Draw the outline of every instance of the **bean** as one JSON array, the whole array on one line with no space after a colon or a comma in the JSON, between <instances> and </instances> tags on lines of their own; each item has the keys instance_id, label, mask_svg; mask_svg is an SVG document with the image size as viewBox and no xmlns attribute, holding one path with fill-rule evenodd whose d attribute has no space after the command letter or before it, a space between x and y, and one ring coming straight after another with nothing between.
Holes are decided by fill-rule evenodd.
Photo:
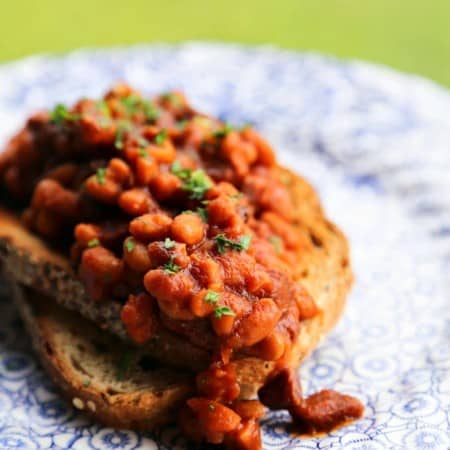
<instances>
[{"instance_id":1,"label":"bean","mask_svg":"<svg viewBox=\"0 0 450 450\"><path fill-rule=\"evenodd\" d=\"M204 224L201 218L196 214L188 214L187 213L176 216L171 225L171 234L174 240L183 242L189 245L197 244L202 240L204 236L205 230Z\"/></svg>"},{"instance_id":2,"label":"bean","mask_svg":"<svg viewBox=\"0 0 450 450\"><path fill-rule=\"evenodd\" d=\"M169 234L172 219L166 215L157 213L153 214L145 214L132 220L129 227L131 234L139 240L146 242L153 240L161 240Z\"/></svg>"}]
</instances>

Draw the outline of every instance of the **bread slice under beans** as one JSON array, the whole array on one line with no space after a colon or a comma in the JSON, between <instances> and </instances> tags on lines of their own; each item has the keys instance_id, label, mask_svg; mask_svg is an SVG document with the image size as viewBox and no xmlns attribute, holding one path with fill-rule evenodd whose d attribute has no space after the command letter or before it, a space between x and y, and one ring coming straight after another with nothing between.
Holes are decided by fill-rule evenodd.
<instances>
[{"instance_id":1,"label":"bread slice under beans","mask_svg":"<svg viewBox=\"0 0 450 450\"><path fill-rule=\"evenodd\" d=\"M290 363L294 367L314 349L318 342L334 325L341 314L353 278L349 260L349 251L346 238L338 228L326 219L315 191L308 182L286 169L279 168L278 175L290 190L295 207L295 222L305 243L305 247L293 269L296 277L308 290L315 300L321 311L317 316L310 320L302 323L300 334L291 354ZM70 265L68 259L50 249L43 240L26 230L17 218L4 210L0 210L0 256L9 275L18 282L50 297L69 310L76 311L105 330L123 339L127 338L125 330L120 320L120 304L111 302L92 302L87 296L83 287ZM211 356L206 351L167 331L161 330L145 347L145 351L163 364L196 370L206 367ZM273 364L249 357L238 359L238 375L241 383L243 396L247 397L253 394L273 368Z\"/></svg>"},{"instance_id":2,"label":"bread slice under beans","mask_svg":"<svg viewBox=\"0 0 450 450\"><path fill-rule=\"evenodd\" d=\"M165 368L158 364L142 349L136 349L118 338L102 331L92 323L73 312L68 311L41 294L10 282L10 292L32 339L33 346L40 358L42 365L70 402L77 408L86 412L97 420L111 427L148 430L173 420L177 415L177 410L188 396L194 392L192 373Z\"/></svg>"}]
</instances>

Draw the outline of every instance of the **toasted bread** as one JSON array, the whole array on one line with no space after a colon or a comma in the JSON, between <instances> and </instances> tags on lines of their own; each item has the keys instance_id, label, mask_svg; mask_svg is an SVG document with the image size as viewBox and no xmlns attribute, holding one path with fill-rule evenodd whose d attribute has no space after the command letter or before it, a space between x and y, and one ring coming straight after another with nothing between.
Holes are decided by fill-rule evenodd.
<instances>
[{"instance_id":1,"label":"toasted bread","mask_svg":"<svg viewBox=\"0 0 450 450\"><path fill-rule=\"evenodd\" d=\"M302 323L302 327L298 340L291 353L290 365L296 366L314 349L318 342L334 325L342 312L353 277L349 261L349 252L346 238L338 228L326 219L315 191L308 182L286 169L279 168L279 176L290 190L295 207L295 224L304 237L307 244L294 268L295 276L308 290L315 300L321 312L312 319ZM44 241L33 235L23 227L18 219L8 212L0 210L0 257L3 261L6 271L18 282L52 298L67 309L74 310L90 320L123 339L127 338L125 330L120 320L120 305L111 302L94 304L87 296L83 287L66 258L49 248ZM197 370L208 365L209 355L205 350L192 345L186 340L168 332L161 331L145 347L145 351L164 364ZM273 368L273 364L254 358L245 357L238 360L238 373L244 397L253 395Z\"/></svg>"},{"instance_id":2,"label":"toasted bread","mask_svg":"<svg viewBox=\"0 0 450 450\"><path fill-rule=\"evenodd\" d=\"M108 426L141 430L148 430L167 422L176 417L176 410L194 390L191 373L161 368L145 351L131 347L116 337L102 331L93 324L73 312L69 312L41 294L10 282L10 291L32 340L33 346L40 358L42 364L67 399L76 407Z\"/></svg>"}]
</instances>

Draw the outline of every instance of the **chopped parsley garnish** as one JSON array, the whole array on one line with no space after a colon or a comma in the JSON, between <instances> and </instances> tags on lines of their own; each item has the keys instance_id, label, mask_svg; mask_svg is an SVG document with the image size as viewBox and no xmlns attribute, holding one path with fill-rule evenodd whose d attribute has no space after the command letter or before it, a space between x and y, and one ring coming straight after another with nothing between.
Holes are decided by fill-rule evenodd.
<instances>
[{"instance_id":1,"label":"chopped parsley garnish","mask_svg":"<svg viewBox=\"0 0 450 450\"><path fill-rule=\"evenodd\" d=\"M220 318L223 316L235 316L235 314L233 310L227 306L221 306L214 309L214 317L216 318Z\"/></svg>"},{"instance_id":2,"label":"chopped parsley garnish","mask_svg":"<svg viewBox=\"0 0 450 450\"><path fill-rule=\"evenodd\" d=\"M223 234L217 234L215 238L218 251L220 254L224 254L227 247L233 250L240 251L246 250L250 247L251 239L252 239L251 235L244 235L240 237L238 241L234 241L229 239Z\"/></svg>"},{"instance_id":3,"label":"chopped parsley garnish","mask_svg":"<svg viewBox=\"0 0 450 450\"><path fill-rule=\"evenodd\" d=\"M211 184L205 172L201 168L191 172L189 176L182 185L182 189L190 193L190 199L202 200L206 192L211 188Z\"/></svg>"},{"instance_id":4,"label":"chopped parsley garnish","mask_svg":"<svg viewBox=\"0 0 450 450\"><path fill-rule=\"evenodd\" d=\"M153 103L139 96L135 95L129 95L129 96L121 98L120 101L124 108L126 109L128 116L130 116L138 112L143 112L147 120L152 122L156 120L159 116L159 111Z\"/></svg>"},{"instance_id":5,"label":"chopped parsley garnish","mask_svg":"<svg viewBox=\"0 0 450 450\"><path fill-rule=\"evenodd\" d=\"M115 141L115 147L120 150L124 148L123 147L124 143L123 144L124 136L125 132L129 130L131 125L127 122L122 122L118 124L117 129Z\"/></svg>"},{"instance_id":6,"label":"chopped parsley garnish","mask_svg":"<svg viewBox=\"0 0 450 450\"><path fill-rule=\"evenodd\" d=\"M85 387L89 387L91 383L92 382L88 379L87 379L83 381L83 386Z\"/></svg>"},{"instance_id":7,"label":"chopped parsley garnish","mask_svg":"<svg viewBox=\"0 0 450 450\"><path fill-rule=\"evenodd\" d=\"M98 238L95 238L88 241L87 246L88 248L92 248L100 245L100 242Z\"/></svg>"},{"instance_id":8,"label":"chopped parsley garnish","mask_svg":"<svg viewBox=\"0 0 450 450\"><path fill-rule=\"evenodd\" d=\"M175 127L180 131L184 131L188 123L188 121L187 119L183 119L176 122Z\"/></svg>"},{"instance_id":9,"label":"chopped parsley garnish","mask_svg":"<svg viewBox=\"0 0 450 450\"><path fill-rule=\"evenodd\" d=\"M207 223L208 221L208 212L205 208L201 207L198 207L195 212L200 216L203 222Z\"/></svg>"},{"instance_id":10,"label":"chopped parsley garnish","mask_svg":"<svg viewBox=\"0 0 450 450\"><path fill-rule=\"evenodd\" d=\"M132 360L133 353L131 351L127 351L125 352L124 352L118 363L117 380L119 381L123 379L125 375L128 370Z\"/></svg>"},{"instance_id":11,"label":"chopped parsley garnish","mask_svg":"<svg viewBox=\"0 0 450 450\"><path fill-rule=\"evenodd\" d=\"M110 111L108 105L105 100L101 100L97 102L96 101L96 106L103 116L110 117Z\"/></svg>"},{"instance_id":12,"label":"chopped parsley garnish","mask_svg":"<svg viewBox=\"0 0 450 450\"><path fill-rule=\"evenodd\" d=\"M215 305L220 297L220 294L217 292L210 290L208 290L204 298L204 301Z\"/></svg>"},{"instance_id":13,"label":"chopped parsley garnish","mask_svg":"<svg viewBox=\"0 0 450 450\"><path fill-rule=\"evenodd\" d=\"M190 192L190 198L197 200L202 200L205 194L211 187L211 183L208 178L206 174L203 169L198 169L193 171L187 168L182 168L179 161L175 161L171 167L171 172L177 176L184 181L182 188L184 190Z\"/></svg>"},{"instance_id":14,"label":"chopped parsley garnish","mask_svg":"<svg viewBox=\"0 0 450 450\"><path fill-rule=\"evenodd\" d=\"M103 185L105 184L106 180L106 168L98 168L96 172L96 177L98 184Z\"/></svg>"},{"instance_id":15,"label":"chopped parsley garnish","mask_svg":"<svg viewBox=\"0 0 450 450\"><path fill-rule=\"evenodd\" d=\"M174 247L176 243L175 241L167 237L164 242L163 247L166 249L170 249Z\"/></svg>"},{"instance_id":16,"label":"chopped parsley garnish","mask_svg":"<svg viewBox=\"0 0 450 450\"><path fill-rule=\"evenodd\" d=\"M174 161L171 166L171 172L178 177L183 180L188 179L190 176L192 171L190 169L186 168L182 168L180 161Z\"/></svg>"},{"instance_id":17,"label":"chopped parsley garnish","mask_svg":"<svg viewBox=\"0 0 450 450\"><path fill-rule=\"evenodd\" d=\"M51 122L59 125L61 124L66 120L71 121L75 121L80 119L80 115L79 114L75 114L70 112L65 105L61 104L57 104L51 112L50 115L50 120Z\"/></svg>"},{"instance_id":18,"label":"chopped parsley garnish","mask_svg":"<svg viewBox=\"0 0 450 450\"><path fill-rule=\"evenodd\" d=\"M162 267L165 273L170 275L178 273L181 269L179 266L174 263L174 256L171 256L171 257L168 262L164 265Z\"/></svg>"},{"instance_id":19,"label":"chopped parsley garnish","mask_svg":"<svg viewBox=\"0 0 450 450\"><path fill-rule=\"evenodd\" d=\"M148 153L146 149L142 149L142 148L138 150L138 156L140 156L140 157L149 159L150 158Z\"/></svg>"},{"instance_id":20,"label":"chopped parsley garnish","mask_svg":"<svg viewBox=\"0 0 450 450\"><path fill-rule=\"evenodd\" d=\"M282 250L283 241L282 240L279 236L273 235L274 236L270 236L268 240L273 246L277 254L280 254Z\"/></svg>"},{"instance_id":21,"label":"chopped parsley garnish","mask_svg":"<svg viewBox=\"0 0 450 450\"><path fill-rule=\"evenodd\" d=\"M132 252L134 250L135 246L135 242L133 238L131 237L125 241L125 245L126 249L128 252Z\"/></svg>"},{"instance_id":22,"label":"chopped parsley garnish","mask_svg":"<svg viewBox=\"0 0 450 450\"><path fill-rule=\"evenodd\" d=\"M238 193L233 194L230 196L232 200L236 203L237 203L240 198L243 197L244 194L242 192L238 192Z\"/></svg>"},{"instance_id":23,"label":"chopped parsley garnish","mask_svg":"<svg viewBox=\"0 0 450 450\"><path fill-rule=\"evenodd\" d=\"M169 92L169 93L164 94L161 96L162 100L166 101L166 102L170 103L171 106L176 106L174 107L181 106L182 104L181 100L177 94Z\"/></svg>"},{"instance_id":24,"label":"chopped parsley garnish","mask_svg":"<svg viewBox=\"0 0 450 450\"><path fill-rule=\"evenodd\" d=\"M164 129L162 129L155 137L155 143L158 145L162 145L165 141L167 137L167 131Z\"/></svg>"},{"instance_id":25,"label":"chopped parsley garnish","mask_svg":"<svg viewBox=\"0 0 450 450\"><path fill-rule=\"evenodd\" d=\"M130 96L120 98L121 103L127 111L128 114L131 115L138 111L142 100L139 96L135 95L128 95Z\"/></svg>"},{"instance_id":26,"label":"chopped parsley garnish","mask_svg":"<svg viewBox=\"0 0 450 450\"><path fill-rule=\"evenodd\" d=\"M229 132L233 130L233 128L231 125L227 124L225 124L222 128L218 130L213 133L213 137L218 138L224 138Z\"/></svg>"},{"instance_id":27,"label":"chopped parsley garnish","mask_svg":"<svg viewBox=\"0 0 450 450\"><path fill-rule=\"evenodd\" d=\"M147 148L150 144L150 142L145 138L141 136L140 135L137 140L138 145L142 148Z\"/></svg>"},{"instance_id":28,"label":"chopped parsley garnish","mask_svg":"<svg viewBox=\"0 0 450 450\"><path fill-rule=\"evenodd\" d=\"M156 106L151 102L147 101L143 101L143 107L144 113L148 121L152 122L156 121L159 117L160 116L160 112Z\"/></svg>"}]
</instances>

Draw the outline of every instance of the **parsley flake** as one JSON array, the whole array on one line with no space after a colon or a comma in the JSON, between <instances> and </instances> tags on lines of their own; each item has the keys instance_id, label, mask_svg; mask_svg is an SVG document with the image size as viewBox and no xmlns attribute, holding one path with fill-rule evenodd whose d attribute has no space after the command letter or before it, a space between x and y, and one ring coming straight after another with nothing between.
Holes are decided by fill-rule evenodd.
<instances>
[{"instance_id":1,"label":"parsley flake","mask_svg":"<svg viewBox=\"0 0 450 450\"><path fill-rule=\"evenodd\" d=\"M96 177L98 184L103 185L105 184L106 180L106 168L98 168L96 172Z\"/></svg>"},{"instance_id":2,"label":"parsley flake","mask_svg":"<svg viewBox=\"0 0 450 450\"><path fill-rule=\"evenodd\" d=\"M142 157L143 158L150 159L150 157L146 149L142 149L142 148L138 150L138 156Z\"/></svg>"},{"instance_id":3,"label":"parsley flake","mask_svg":"<svg viewBox=\"0 0 450 450\"><path fill-rule=\"evenodd\" d=\"M124 138L125 132L129 130L130 128L130 124L126 122L124 124L123 122L118 124L115 141L115 147L120 150L123 149L124 143Z\"/></svg>"},{"instance_id":4,"label":"parsley flake","mask_svg":"<svg viewBox=\"0 0 450 450\"><path fill-rule=\"evenodd\" d=\"M85 387L89 387L91 383L92 382L88 379L87 379L83 381L83 386Z\"/></svg>"},{"instance_id":5,"label":"parsley flake","mask_svg":"<svg viewBox=\"0 0 450 450\"><path fill-rule=\"evenodd\" d=\"M172 275L178 273L181 269L179 266L174 263L174 256L171 256L168 262L162 266L162 268L166 274Z\"/></svg>"},{"instance_id":6,"label":"parsley flake","mask_svg":"<svg viewBox=\"0 0 450 450\"><path fill-rule=\"evenodd\" d=\"M233 250L240 251L246 250L250 247L251 239L252 239L251 235L244 235L240 237L238 241L234 241L229 239L223 234L217 234L215 238L218 251L220 254L224 254L227 247Z\"/></svg>"},{"instance_id":7,"label":"parsley flake","mask_svg":"<svg viewBox=\"0 0 450 450\"><path fill-rule=\"evenodd\" d=\"M216 304L220 297L220 295L219 293L212 290L208 290L204 298L204 301L208 303Z\"/></svg>"},{"instance_id":8,"label":"parsley flake","mask_svg":"<svg viewBox=\"0 0 450 450\"><path fill-rule=\"evenodd\" d=\"M195 211L201 218L203 222L207 223L208 221L208 212L205 208L201 207L197 207L196 211Z\"/></svg>"},{"instance_id":9,"label":"parsley flake","mask_svg":"<svg viewBox=\"0 0 450 450\"><path fill-rule=\"evenodd\" d=\"M176 243L176 242L171 239L167 237L164 242L163 247L166 249L170 249L174 247Z\"/></svg>"},{"instance_id":10,"label":"parsley flake","mask_svg":"<svg viewBox=\"0 0 450 450\"><path fill-rule=\"evenodd\" d=\"M227 306L220 306L222 307L217 307L214 311L214 317L216 318L220 318L223 316L235 316L235 314L233 310Z\"/></svg>"},{"instance_id":11,"label":"parsley flake","mask_svg":"<svg viewBox=\"0 0 450 450\"><path fill-rule=\"evenodd\" d=\"M79 114L75 114L70 112L65 105L61 104L57 104L51 112L50 115L50 120L52 123L60 125L61 124L66 120L69 121L75 121L80 119L80 115Z\"/></svg>"},{"instance_id":12,"label":"parsley flake","mask_svg":"<svg viewBox=\"0 0 450 450\"><path fill-rule=\"evenodd\" d=\"M127 115L132 115L138 111L141 104L142 100L139 96L135 95L131 95L124 97L120 98L120 101L122 105L127 111Z\"/></svg>"},{"instance_id":13,"label":"parsley flake","mask_svg":"<svg viewBox=\"0 0 450 450\"><path fill-rule=\"evenodd\" d=\"M100 242L98 238L95 238L88 241L87 246L88 248L92 248L100 245Z\"/></svg>"},{"instance_id":14,"label":"parsley flake","mask_svg":"<svg viewBox=\"0 0 450 450\"><path fill-rule=\"evenodd\" d=\"M102 113L103 116L110 117L110 111L108 105L105 100L101 100L95 103L98 110Z\"/></svg>"},{"instance_id":15,"label":"parsley flake","mask_svg":"<svg viewBox=\"0 0 450 450\"><path fill-rule=\"evenodd\" d=\"M167 137L167 131L164 129L162 129L155 137L155 143L158 145L162 145L165 141Z\"/></svg>"},{"instance_id":16,"label":"parsley flake","mask_svg":"<svg viewBox=\"0 0 450 450\"><path fill-rule=\"evenodd\" d=\"M156 106L151 102L147 101L143 101L143 108L145 116L148 121L152 122L156 121L159 117L160 116L160 112Z\"/></svg>"},{"instance_id":17,"label":"parsley flake","mask_svg":"<svg viewBox=\"0 0 450 450\"><path fill-rule=\"evenodd\" d=\"M125 245L126 249L128 252L132 252L134 250L135 246L135 242L133 238L131 237L125 241Z\"/></svg>"},{"instance_id":18,"label":"parsley flake","mask_svg":"<svg viewBox=\"0 0 450 450\"><path fill-rule=\"evenodd\" d=\"M182 188L184 190L190 192L190 198L197 200L202 200L206 192L212 187L211 183L206 174L204 170L198 169L193 171L187 168L182 168L180 161L175 161L171 166L171 172L177 176L184 181Z\"/></svg>"},{"instance_id":19,"label":"parsley flake","mask_svg":"<svg viewBox=\"0 0 450 450\"><path fill-rule=\"evenodd\" d=\"M273 246L277 254L280 254L282 250L283 241L282 240L279 236L273 235L274 236L270 236L268 240Z\"/></svg>"},{"instance_id":20,"label":"parsley flake","mask_svg":"<svg viewBox=\"0 0 450 450\"><path fill-rule=\"evenodd\" d=\"M190 198L197 200L202 200L205 194L212 186L205 172L201 168L191 172L189 176L182 185L182 189L190 193Z\"/></svg>"},{"instance_id":21,"label":"parsley flake","mask_svg":"<svg viewBox=\"0 0 450 450\"><path fill-rule=\"evenodd\" d=\"M178 177L183 180L188 179L190 176L192 171L190 169L186 168L182 168L180 161L174 161L171 166L171 172Z\"/></svg>"},{"instance_id":22,"label":"parsley flake","mask_svg":"<svg viewBox=\"0 0 450 450\"><path fill-rule=\"evenodd\" d=\"M172 106L177 107L182 105L182 102L178 95L175 93L170 92L165 94L164 94L161 96L162 100L167 102Z\"/></svg>"},{"instance_id":23,"label":"parsley flake","mask_svg":"<svg viewBox=\"0 0 450 450\"><path fill-rule=\"evenodd\" d=\"M225 124L222 128L218 130L213 133L213 137L218 138L224 138L230 132L234 129L231 125L227 124Z\"/></svg>"},{"instance_id":24,"label":"parsley flake","mask_svg":"<svg viewBox=\"0 0 450 450\"><path fill-rule=\"evenodd\" d=\"M150 144L150 142L145 138L141 136L140 135L137 140L138 145L142 148L147 148Z\"/></svg>"}]
</instances>

